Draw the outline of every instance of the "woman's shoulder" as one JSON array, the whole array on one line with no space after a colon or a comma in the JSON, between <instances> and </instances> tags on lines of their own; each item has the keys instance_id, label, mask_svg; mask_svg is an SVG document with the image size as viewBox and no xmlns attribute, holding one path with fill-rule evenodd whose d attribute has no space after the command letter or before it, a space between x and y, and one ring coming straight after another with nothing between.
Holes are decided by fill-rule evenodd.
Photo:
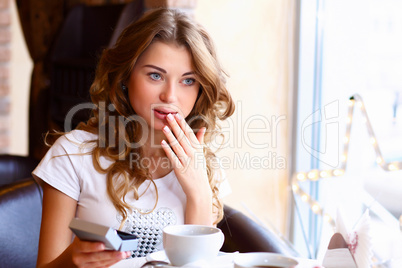
<instances>
[{"instance_id":1,"label":"woman's shoulder","mask_svg":"<svg viewBox=\"0 0 402 268\"><path fill-rule=\"evenodd\" d=\"M63 135L67 138L74 141L82 143L86 142L90 142L98 139L98 135L84 130L73 130Z\"/></svg>"},{"instance_id":2,"label":"woman's shoulder","mask_svg":"<svg viewBox=\"0 0 402 268\"><path fill-rule=\"evenodd\" d=\"M52 147L61 147L65 149L67 151L73 150L74 151L78 149L86 151L88 149L93 149L96 145L96 140L98 139L98 135L87 131L81 130L72 130L58 138Z\"/></svg>"}]
</instances>

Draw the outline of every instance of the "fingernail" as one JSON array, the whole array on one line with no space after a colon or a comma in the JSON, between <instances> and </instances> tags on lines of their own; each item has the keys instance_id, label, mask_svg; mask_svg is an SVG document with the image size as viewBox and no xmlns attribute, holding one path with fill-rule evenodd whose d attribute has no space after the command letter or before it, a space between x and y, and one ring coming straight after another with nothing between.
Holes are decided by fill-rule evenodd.
<instances>
[{"instance_id":1,"label":"fingernail","mask_svg":"<svg viewBox=\"0 0 402 268\"><path fill-rule=\"evenodd\" d=\"M163 129L164 132L168 133L170 130L168 126L164 126Z\"/></svg>"},{"instance_id":2,"label":"fingernail","mask_svg":"<svg viewBox=\"0 0 402 268\"><path fill-rule=\"evenodd\" d=\"M175 114L175 115L178 120L181 120L182 118L182 116L178 113Z\"/></svg>"},{"instance_id":3,"label":"fingernail","mask_svg":"<svg viewBox=\"0 0 402 268\"><path fill-rule=\"evenodd\" d=\"M173 115L169 113L167 116L168 119L172 121L173 119L174 121L174 119Z\"/></svg>"},{"instance_id":4,"label":"fingernail","mask_svg":"<svg viewBox=\"0 0 402 268\"><path fill-rule=\"evenodd\" d=\"M164 140L161 141L162 145L167 145L167 142Z\"/></svg>"},{"instance_id":5,"label":"fingernail","mask_svg":"<svg viewBox=\"0 0 402 268\"><path fill-rule=\"evenodd\" d=\"M130 257L131 256L131 252L129 251L127 251L126 254L126 258Z\"/></svg>"}]
</instances>

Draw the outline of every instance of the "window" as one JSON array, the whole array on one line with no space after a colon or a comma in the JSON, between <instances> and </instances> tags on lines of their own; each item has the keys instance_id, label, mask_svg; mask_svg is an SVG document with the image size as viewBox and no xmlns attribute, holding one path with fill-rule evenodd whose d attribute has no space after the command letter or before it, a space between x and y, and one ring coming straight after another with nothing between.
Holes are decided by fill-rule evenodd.
<instances>
[{"instance_id":1,"label":"window","mask_svg":"<svg viewBox=\"0 0 402 268\"><path fill-rule=\"evenodd\" d=\"M402 16L402 2L398 0L302 0L300 4L298 85L297 90L297 132L295 136L295 172L321 171L332 170L332 175L315 181L307 180L299 183L301 189L307 194L303 197L295 193L293 205L293 231L295 247L305 256L312 258L321 258L325 252L330 238L333 233L331 225L321 215L321 213L336 219L337 211L341 212L347 226L352 229L365 210L369 209L372 222L371 228L376 230L373 240L375 244L374 253L378 261L396 257L395 243L401 244L399 225L397 220L402 214L402 172L402 120ZM347 132L351 96L361 97L364 102L356 101L352 118L350 136ZM317 204L318 213L313 213L312 204ZM318 203L302 202L310 198ZM334 170L339 173L333 176Z\"/></svg>"}]
</instances>

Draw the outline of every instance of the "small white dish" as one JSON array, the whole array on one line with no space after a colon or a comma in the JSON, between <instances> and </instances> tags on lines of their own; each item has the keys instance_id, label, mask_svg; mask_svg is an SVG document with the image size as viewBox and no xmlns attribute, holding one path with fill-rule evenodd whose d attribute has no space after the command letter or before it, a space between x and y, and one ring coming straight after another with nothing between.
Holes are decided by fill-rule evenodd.
<instances>
[{"instance_id":1,"label":"small white dish","mask_svg":"<svg viewBox=\"0 0 402 268\"><path fill-rule=\"evenodd\" d=\"M151 253L146 256L146 261L164 261L169 262L169 260L164 250L159 250L161 251L158 251ZM219 251L218 256L222 256L228 254L236 254L234 253L230 253L220 252ZM176 266L168 265L170 267L174 267Z\"/></svg>"},{"instance_id":2,"label":"small white dish","mask_svg":"<svg viewBox=\"0 0 402 268\"><path fill-rule=\"evenodd\" d=\"M294 267L299 263L295 259L279 254L275 253L263 252L255 252L251 253L241 253L237 254L234 258L234 267L237 268L261 267L286 267L286 268L290 267Z\"/></svg>"}]
</instances>

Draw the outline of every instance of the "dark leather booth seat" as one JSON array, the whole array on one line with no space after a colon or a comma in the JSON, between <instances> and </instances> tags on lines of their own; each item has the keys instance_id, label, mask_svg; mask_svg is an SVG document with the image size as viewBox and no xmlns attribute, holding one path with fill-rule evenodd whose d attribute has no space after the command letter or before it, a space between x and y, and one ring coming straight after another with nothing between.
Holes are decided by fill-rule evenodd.
<instances>
[{"instance_id":1,"label":"dark leather booth seat","mask_svg":"<svg viewBox=\"0 0 402 268\"><path fill-rule=\"evenodd\" d=\"M42 211L42 191L40 187L33 178L22 180L6 185L0 186L0 267L11 267L15 268L24 267L35 267L36 265L40 228Z\"/></svg>"},{"instance_id":2,"label":"dark leather booth seat","mask_svg":"<svg viewBox=\"0 0 402 268\"><path fill-rule=\"evenodd\" d=\"M13 155L0 155L0 186L3 185L9 184L16 181L27 178L31 178L31 173L37 165L38 165L39 161L33 158L29 157Z\"/></svg>"},{"instance_id":3,"label":"dark leather booth seat","mask_svg":"<svg viewBox=\"0 0 402 268\"><path fill-rule=\"evenodd\" d=\"M224 210L224 217L222 221L218 223L217 227L221 229L225 236L225 241L221 249L224 252L235 252L237 251L242 253L247 252L269 252L278 253L292 257L298 257L299 253L289 244L278 235L272 231L257 223L241 212L235 209L225 205Z\"/></svg>"},{"instance_id":4,"label":"dark leather booth seat","mask_svg":"<svg viewBox=\"0 0 402 268\"><path fill-rule=\"evenodd\" d=\"M40 228L42 211L42 189L32 177L31 173L39 162L38 160L29 157L12 155L0 155L0 268L7 267L35 267L36 263Z\"/></svg>"}]
</instances>

